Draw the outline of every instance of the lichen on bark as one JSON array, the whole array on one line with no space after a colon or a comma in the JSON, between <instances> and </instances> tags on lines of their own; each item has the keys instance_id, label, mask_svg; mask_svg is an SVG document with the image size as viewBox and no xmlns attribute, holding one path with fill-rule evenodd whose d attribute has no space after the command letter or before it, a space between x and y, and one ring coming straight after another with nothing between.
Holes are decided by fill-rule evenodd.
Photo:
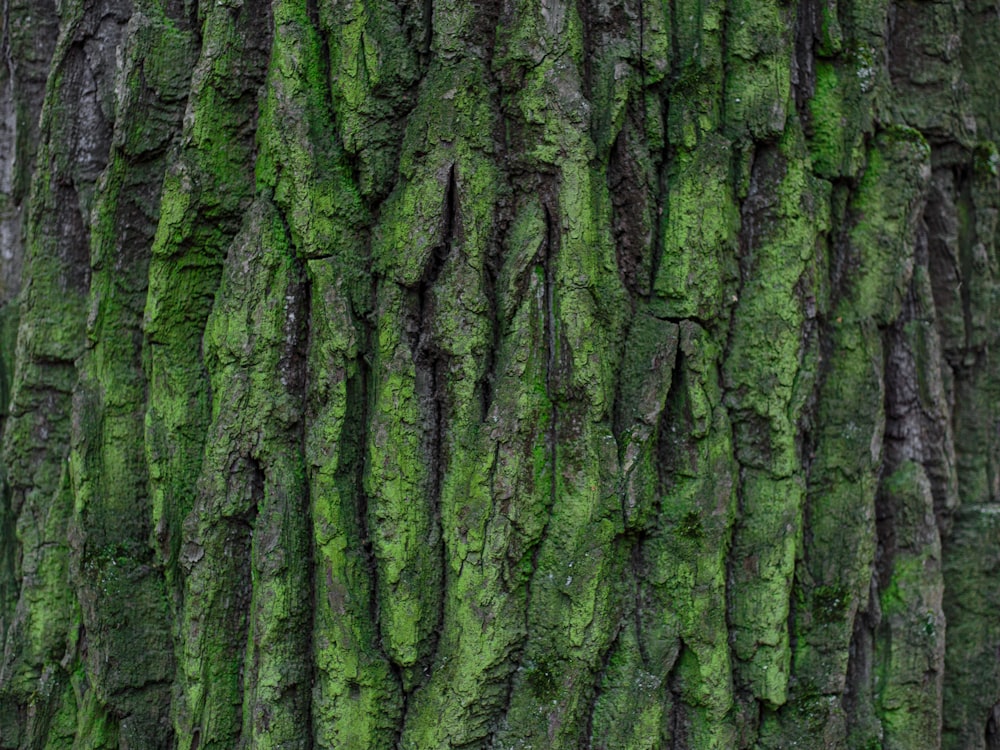
<instances>
[{"instance_id":1,"label":"lichen on bark","mask_svg":"<svg viewBox=\"0 0 1000 750\"><path fill-rule=\"evenodd\" d=\"M3 3L0 43L0 748L778 748L994 748L1000 741L996 560L1000 454L996 325L1000 107L988 59L1000 36L1000 17L986 0L680 0L464 2L460 0L121 0Z\"/></svg>"}]
</instances>

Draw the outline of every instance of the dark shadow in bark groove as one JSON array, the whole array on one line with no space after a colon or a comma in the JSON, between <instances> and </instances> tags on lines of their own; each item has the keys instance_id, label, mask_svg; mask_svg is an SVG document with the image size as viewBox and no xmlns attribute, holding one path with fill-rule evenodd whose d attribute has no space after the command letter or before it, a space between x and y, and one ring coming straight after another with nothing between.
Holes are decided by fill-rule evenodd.
<instances>
[{"instance_id":1,"label":"dark shadow in bark groove","mask_svg":"<svg viewBox=\"0 0 1000 750\"><path fill-rule=\"evenodd\" d=\"M633 308L637 299L649 297L654 279L649 271L642 273L653 264L648 250L658 245L653 237L643 237L643 211L648 190L640 182L642 177L628 151L627 139L631 128L631 118L627 117L624 125L612 145L607 171L607 182L612 204L612 222L614 233L618 274L631 299ZM649 278L648 286L644 282Z\"/></svg>"},{"instance_id":2,"label":"dark shadow in bark groove","mask_svg":"<svg viewBox=\"0 0 1000 750\"><path fill-rule=\"evenodd\" d=\"M447 403L445 385L448 358L435 340L435 325L438 315L438 305L436 283L446 263L453 259L455 243L460 239L461 228L458 224L458 197L456 168L453 163L449 169L443 208L443 232L441 244L434 249L414 294L406 326L414 364L415 390L419 402L423 426L422 455L429 474L428 483L424 489L432 518L432 538L426 542L438 552L438 574L446 577L448 568L441 528L441 492L448 461L444 451L449 407ZM417 667L422 669L423 678L416 681L404 695L403 714L405 718L409 696L428 678L437 651L444 614L446 581L442 580L437 585L438 602L435 626L430 631L430 645Z\"/></svg>"},{"instance_id":3,"label":"dark shadow in bark groove","mask_svg":"<svg viewBox=\"0 0 1000 750\"><path fill-rule=\"evenodd\" d=\"M1000 702L993 706L985 725L984 736L985 750L1000 750Z\"/></svg>"},{"instance_id":4,"label":"dark shadow in bark groove","mask_svg":"<svg viewBox=\"0 0 1000 750\"><path fill-rule=\"evenodd\" d=\"M809 112L808 103L813 96L815 88L815 68L814 64L816 36L819 30L819 15L818 0L804 0L799 3L796 22L795 53L792 59L792 85L796 108L804 129L808 132L808 124L811 118Z\"/></svg>"},{"instance_id":5,"label":"dark shadow in bark groove","mask_svg":"<svg viewBox=\"0 0 1000 750\"><path fill-rule=\"evenodd\" d=\"M671 387L658 424L656 443L656 466L658 481L655 507L653 517L659 518L662 505L661 498L669 493L674 487L674 477L683 461L679 454L686 448L693 465L697 458L697 451L684 438L689 435L693 420L689 404L685 396L688 385L686 362L687 356L679 345L671 378Z\"/></svg>"},{"instance_id":6,"label":"dark shadow in bark groove","mask_svg":"<svg viewBox=\"0 0 1000 750\"><path fill-rule=\"evenodd\" d=\"M551 477L549 503L550 512L557 498L557 476L558 412L556 388L558 347L556 338L557 334L555 300L555 261L557 236L554 230L554 220L548 204L544 203L546 235L542 251L543 255L544 285L544 325L547 350L546 379L546 393L550 406L550 419L548 441ZM536 551L536 563L538 550L542 546L540 541ZM542 540L546 536L543 529Z\"/></svg>"},{"instance_id":7,"label":"dark shadow in bark groove","mask_svg":"<svg viewBox=\"0 0 1000 750\"><path fill-rule=\"evenodd\" d=\"M874 633L879 613L874 611L877 594L874 582L870 588L869 603L855 615L849 648L844 690L840 702L848 725L860 730L873 725L874 718L869 707L872 696L874 667L873 659L874 651Z\"/></svg>"}]
</instances>

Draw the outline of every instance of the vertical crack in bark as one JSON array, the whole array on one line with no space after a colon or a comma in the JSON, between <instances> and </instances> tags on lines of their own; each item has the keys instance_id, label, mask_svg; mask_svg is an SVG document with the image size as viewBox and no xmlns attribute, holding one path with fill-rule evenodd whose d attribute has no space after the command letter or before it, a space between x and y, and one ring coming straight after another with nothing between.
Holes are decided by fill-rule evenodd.
<instances>
[{"instance_id":1,"label":"vertical crack in bark","mask_svg":"<svg viewBox=\"0 0 1000 750\"><path fill-rule=\"evenodd\" d=\"M437 621L431 631L431 644L424 669L425 677L429 676L440 642L441 626L444 620L445 596L448 586L448 560L443 538L441 500L446 460L444 441L446 428L445 379L447 373L443 354L434 346L427 352L431 355L430 368L430 403L433 422L428 451L431 463L430 492L441 579L438 584ZM421 291L421 321L424 325L433 321L436 311L427 308L427 294L439 276L444 264L453 253L456 234L456 221L458 216L456 170L454 162L449 169L444 208L445 228L441 247L436 251L431 273L427 281L427 289Z\"/></svg>"},{"instance_id":2,"label":"vertical crack in bark","mask_svg":"<svg viewBox=\"0 0 1000 750\"><path fill-rule=\"evenodd\" d=\"M655 501L654 518L659 518L661 514L663 497L669 493L673 486L673 476L677 462L676 455L681 449L682 436L675 437L678 426L689 427L691 420L690 414L681 412L681 406L684 402L684 391L687 387L686 364L686 354L678 344L668 393L658 421L655 451L656 451L657 491Z\"/></svg>"},{"instance_id":3,"label":"vertical crack in bark","mask_svg":"<svg viewBox=\"0 0 1000 750\"><path fill-rule=\"evenodd\" d=\"M680 664L686 647L682 642L673 663L664 681L666 688L670 695L669 714L666 723L670 726L669 750L688 750L688 743L681 739L680 735L683 729L683 710L682 690L679 681Z\"/></svg>"},{"instance_id":4,"label":"vertical crack in bark","mask_svg":"<svg viewBox=\"0 0 1000 750\"><path fill-rule=\"evenodd\" d=\"M796 19L795 53L791 58L791 81L796 108L804 129L809 132L807 125L809 118L808 102L813 96L815 84L814 50L817 25L817 0L806 0L798 5Z\"/></svg>"},{"instance_id":5,"label":"vertical crack in bark","mask_svg":"<svg viewBox=\"0 0 1000 750\"><path fill-rule=\"evenodd\" d=\"M557 492L557 462L558 416L556 385L557 371L557 335L555 301L555 276L554 249L555 235L552 216L548 204L544 206L546 234L543 251L544 289L544 325L547 350L546 379L546 395L549 401L550 415L548 442L551 475L549 501L549 516L556 500Z\"/></svg>"},{"instance_id":6,"label":"vertical crack in bark","mask_svg":"<svg viewBox=\"0 0 1000 750\"><path fill-rule=\"evenodd\" d=\"M663 150L656 161L656 183L654 230L652 253L650 264L648 287L646 298L647 302L651 302L655 296L655 285L664 252L664 236L667 219L666 195L667 189L666 171L667 167L669 146L665 140ZM662 117L665 123L668 117L669 97L662 90L660 94Z\"/></svg>"},{"instance_id":7,"label":"vertical crack in bark","mask_svg":"<svg viewBox=\"0 0 1000 750\"><path fill-rule=\"evenodd\" d=\"M502 324L498 288L498 279L500 272L500 253L496 251L495 243L491 241L488 246L487 256L484 260L483 273L483 280L490 325L491 339L485 355L483 374L477 389L480 400L480 419L485 425L493 401L496 373L497 356L501 345L501 332ZM495 460L492 468L495 472Z\"/></svg>"},{"instance_id":8,"label":"vertical crack in bark","mask_svg":"<svg viewBox=\"0 0 1000 750\"><path fill-rule=\"evenodd\" d=\"M345 416L343 434L351 434L350 454L338 462L338 473L352 474L354 503L361 553L369 576L368 605L369 621L376 626L377 646L381 657L390 668L397 683L401 687L403 683L401 669L390 657L377 624L381 621L380 602L377 594L379 572L374 553L372 538L369 527L369 498L364 486L364 478L370 458L366 449L369 443L370 421L370 396L373 386L374 371L370 363L370 353L374 346L374 335L371 325L366 321L364 325L364 342L361 355L357 359L358 373L347 381L347 398L348 410Z\"/></svg>"},{"instance_id":9,"label":"vertical crack in bark","mask_svg":"<svg viewBox=\"0 0 1000 750\"><path fill-rule=\"evenodd\" d=\"M433 0L423 0L422 6L423 36L419 53L419 60L422 68L426 71L430 59L433 36L433 11L434 5Z\"/></svg>"},{"instance_id":10,"label":"vertical crack in bark","mask_svg":"<svg viewBox=\"0 0 1000 750\"><path fill-rule=\"evenodd\" d=\"M727 98L725 94L730 76L730 51L729 42L731 14L724 9L721 14L720 28L719 28L721 73L716 95L718 99L719 109L719 127L722 128L727 121Z\"/></svg>"},{"instance_id":11,"label":"vertical crack in bark","mask_svg":"<svg viewBox=\"0 0 1000 750\"><path fill-rule=\"evenodd\" d=\"M447 562L442 530L441 494L445 472L446 395L445 390L446 356L435 339L435 324L440 310L435 285L446 262L452 254L456 231L457 201L456 167L453 163L449 168L443 204L443 232L441 242L433 251L417 288L408 326L410 343L414 366L415 390L420 403L423 423L422 453L427 471L426 495L431 521L431 537L426 541L437 556L437 574L443 578L436 583L437 610L435 622L429 631L430 645L416 666L422 669L424 679L417 679L403 696L403 716L397 740L402 737L410 696L428 677L437 651L444 614Z\"/></svg>"},{"instance_id":12,"label":"vertical crack in bark","mask_svg":"<svg viewBox=\"0 0 1000 750\"><path fill-rule=\"evenodd\" d=\"M663 144L657 158L652 159L656 167L656 191L655 200L656 212L654 217L655 229L653 240L652 257L650 263L647 301L651 302L656 297L655 284L663 258L666 228L669 215L666 198L668 190L667 170L671 160L671 148L669 138L670 88L680 75L679 40L676 20L677 16L676 0L668 0L668 6L670 37L670 74L657 85L660 108L661 127L663 134ZM648 136L648 131L644 130L644 137ZM643 101L645 111L645 97Z\"/></svg>"},{"instance_id":13,"label":"vertical crack in bark","mask_svg":"<svg viewBox=\"0 0 1000 750\"><path fill-rule=\"evenodd\" d=\"M645 36L645 5L644 0L639 0L639 61L640 83L640 93L642 109L642 123L643 133L646 133L647 121L646 90Z\"/></svg>"},{"instance_id":14,"label":"vertical crack in bark","mask_svg":"<svg viewBox=\"0 0 1000 750\"><path fill-rule=\"evenodd\" d=\"M307 15L317 37L320 57L320 62L324 101L329 111L329 117L334 118L333 92L331 86L331 62L329 42L319 14L318 0L306 0L306 7ZM354 175L354 184L357 184L356 169ZM361 48L363 55L363 44Z\"/></svg>"},{"instance_id":15,"label":"vertical crack in bark","mask_svg":"<svg viewBox=\"0 0 1000 750\"><path fill-rule=\"evenodd\" d=\"M2 54L7 70L9 78L9 85L12 91L16 71L15 64L11 53L10 34L10 4L11 0L3 0L2 11L2 34L0 37L0 54Z\"/></svg>"},{"instance_id":16,"label":"vertical crack in bark","mask_svg":"<svg viewBox=\"0 0 1000 750\"><path fill-rule=\"evenodd\" d=\"M257 663L247 663L250 658L256 659L258 655L250 638L253 624L254 572L253 549L258 512L265 496L266 475L260 461L253 455L248 454L233 461L229 468L229 486L226 494L245 493L242 502L237 501L237 507L243 506L243 510L230 516L224 516L219 522L226 530L223 546L225 558L232 560L233 586L233 597L223 604L226 628L231 636L224 645L232 648L232 659L239 664L236 696L239 700L234 709L233 717L234 741L249 742L250 738L243 737L244 713L247 691L247 676L257 674ZM198 706L201 721L213 711L212 706ZM233 483L244 483L243 487L233 486Z\"/></svg>"},{"instance_id":17,"label":"vertical crack in bark","mask_svg":"<svg viewBox=\"0 0 1000 750\"><path fill-rule=\"evenodd\" d=\"M618 641L624 629L634 624L628 617L622 617L612 628L612 632L608 640L608 646L601 655L599 668L594 672L594 686L591 694L584 727L583 736L586 748L593 748L594 736L594 722L596 709L603 694L602 686L608 673L612 659L619 645Z\"/></svg>"},{"instance_id":18,"label":"vertical crack in bark","mask_svg":"<svg viewBox=\"0 0 1000 750\"><path fill-rule=\"evenodd\" d=\"M583 54L582 59L582 91L584 98L588 101L592 101L593 81L592 61L595 57L595 46L593 36L593 24L588 0L576 0L575 5L582 29Z\"/></svg>"},{"instance_id":19,"label":"vertical crack in bark","mask_svg":"<svg viewBox=\"0 0 1000 750\"><path fill-rule=\"evenodd\" d=\"M545 391L549 406L549 422L546 438L546 449L550 473L545 521L531 551L532 557L529 582L526 588L524 612L525 634L530 635L533 578L537 572L541 550L547 538L557 494L557 425L558 411L556 405L555 369L556 363L554 292L553 244L555 240L552 214L547 201L543 200L545 224L545 237L539 250L543 279L542 299L543 331L546 349ZM512 679L507 701L509 711L514 690Z\"/></svg>"},{"instance_id":20,"label":"vertical crack in bark","mask_svg":"<svg viewBox=\"0 0 1000 750\"><path fill-rule=\"evenodd\" d=\"M303 496L301 506L305 514L304 529L308 559L306 566L307 600L312 605L317 589L317 558L315 536L311 529L312 503L311 486L308 477L309 466L306 460L308 407L308 395L310 391L310 372L308 357L311 346L311 327L310 312L313 308L313 286L302 258L296 257L296 266L302 285L301 301L297 315L300 324L298 340L301 358L301 381L300 400L301 416L298 427L297 442L304 480L302 484ZM304 719L307 725L305 733L310 748L315 736L311 694L311 689L317 682L316 642L313 635L316 631L315 605L307 606L305 673L305 696L306 706Z\"/></svg>"},{"instance_id":21,"label":"vertical crack in bark","mask_svg":"<svg viewBox=\"0 0 1000 750\"><path fill-rule=\"evenodd\" d=\"M974 336L972 306L972 280L975 272L973 256L976 243L976 232L975 203L972 198L972 180L966 169L957 169L955 176L956 189L955 194L956 211L959 217L963 217L958 226L958 242L960 279L958 287L960 294L965 331L966 358L962 364L968 366L974 364L973 340Z\"/></svg>"}]
</instances>

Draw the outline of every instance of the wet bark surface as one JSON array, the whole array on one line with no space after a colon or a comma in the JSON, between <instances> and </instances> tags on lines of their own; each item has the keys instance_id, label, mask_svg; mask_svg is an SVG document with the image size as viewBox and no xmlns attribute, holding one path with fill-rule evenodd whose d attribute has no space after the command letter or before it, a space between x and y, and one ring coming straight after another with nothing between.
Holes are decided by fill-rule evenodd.
<instances>
[{"instance_id":1,"label":"wet bark surface","mask_svg":"<svg viewBox=\"0 0 1000 750\"><path fill-rule=\"evenodd\" d=\"M391 0L80 0L56 4L0 0L0 641L0 748L871 748L1000 747L1000 552L1000 372L997 343L1000 97L995 80L1000 14L987 0L672 0L666 2Z\"/></svg>"}]
</instances>

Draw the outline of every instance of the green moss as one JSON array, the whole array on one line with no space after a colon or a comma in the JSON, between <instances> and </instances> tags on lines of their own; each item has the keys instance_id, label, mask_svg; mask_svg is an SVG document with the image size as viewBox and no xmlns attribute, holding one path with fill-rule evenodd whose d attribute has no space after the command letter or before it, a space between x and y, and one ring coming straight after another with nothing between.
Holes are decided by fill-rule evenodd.
<instances>
[{"instance_id":1,"label":"green moss","mask_svg":"<svg viewBox=\"0 0 1000 750\"><path fill-rule=\"evenodd\" d=\"M851 207L857 217L856 223L849 233L852 254L860 264L860 272L851 279L851 304L844 306L845 313L860 321L870 317L882 325L898 316L903 297L908 289L913 267L913 249L916 225L910 218L922 199L925 187L930 177L930 148L920 133L910 128L893 127L880 134L869 151L868 164Z\"/></svg>"},{"instance_id":2,"label":"green moss","mask_svg":"<svg viewBox=\"0 0 1000 750\"><path fill-rule=\"evenodd\" d=\"M395 4L386 0L366 0L349 4L324 5L319 9L320 26L330 59L329 84L332 95L337 128L345 150L356 157L358 190L367 198L385 195L396 180L402 131L400 115L412 109L412 89L420 74L418 46L409 41L423 34L423 28L415 29L416 21Z\"/></svg>"},{"instance_id":3,"label":"green moss","mask_svg":"<svg viewBox=\"0 0 1000 750\"><path fill-rule=\"evenodd\" d=\"M0 413L6 418L13 380L15 363L15 353L19 315L19 306L14 302L0 306Z\"/></svg>"},{"instance_id":4,"label":"green moss","mask_svg":"<svg viewBox=\"0 0 1000 750\"><path fill-rule=\"evenodd\" d=\"M310 537L301 444L293 425L301 425L303 405L295 384L302 375L295 357L303 345L306 300L302 266L293 253L283 220L272 203L260 198L252 207L229 252L213 310L205 325L204 357L214 396L197 501L187 523L181 560L187 573L184 592L187 603L181 625L185 647L180 667L184 699L177 711L179 746L228 747L241 735L260 747L307 741L309 650L311 607Z\"/></svg>"},{"instance_id":5,"label":"green moss","mask_svg":"<svg viewBox=\"0 0 1000 750\"><path fill-rule=\"evenodd\" d=\"M254 187L252 144L245 135L256 114L256 92L263 80L264 61L245 62L238 50L261 32L250 29L256 22L246 14L234 14L221 6L206 13L202 33L203 53L191 76L193 82L183 134L183 145L164 176L159 220L151 251L144 319L144 366L149 384L144 441L157 550L171 586L178 582L177 564L182 539L181 524L193 506L209 415L208 380L200 354L202 336L220 278L223 255L240 225Z\"/></svg>"},{"instance_id":6,"label":"green moss","mask_svg":"<svg viewBox=\"0 0 1000 750\"><path fill-rule=\"evenodd\" d=\"M835 176L847 168L846 160L852 145L846 141L848 131L846 127L848 115L840 83L839 65L831 61L819 60L815 64L814 94L809 103L810 125L810 149L813 166L817 173L825 177Z\"/></svg>"},{"instance_id":7,"label":"green moss","mask_svg":"<svg viewBox=\"0 0 1000 750\"><path fill-rule=\"evenodd\" d=\"M800 291L804 282L817 275L815 250L829 222L824 203L812 199L825 194L825 186L809 172L802 132L790 126L776 149L757 154L752 181L757 191L770 198L757 201L752 214L746 214L743 231L749 242L742 260L745 281L736 304L728 357L725 363L726 401L731 408L736 455L742 468L741 478L743 517L733 541L733 559L746 561L734 567L735 582L746 593L734 603L732 615L734 651L741 663L736 671L759 698L776 707L785 703L790 666L788 615L796 558L800 550L805 484L798 447L799 421L805 400L802 381L810 376L802 372L809 359L800 333L807 320L808 301Z\"/></svg>"},{"instance_id":8,"label":"green moss","mask_svg":"<svg viewBox=\"0 0 1000 750\"><path fill-rule=\"evenodd\" d=\"M688 511L678 523L676 527L676 532L683 537L694 540L701 539L704 535L701 520L698 514L694 511Z\"/></svg>"},{"instance_id":9,"label":"green moss","mask_svg":"<svg viewBox=\"0 0 1000 750\"><path fill-rule=\"evenodd\" d=\"M712 319L730 304L737 271L735 264L739 216L729 176L729 142L719 137L711 135L692 151L680 153L668 172L663 229L663 253L658 262L658 271L654 284L654 293L660 299L654 306L655 312L666 317Z\"/></svg>"},{"instance_id":10,"label":"green moss","mask_svg":"<svg viewBox=\"0 0 1000 750\"><path fill-rule=\"evenodd\" d=\"M528 661L525 666L525 678L532 693L537 700L546 703L556 698L559 694L561 685L548 661L543 659L537 662Z\"/></svg>"},{"instance_id":11,"label":"green moss","mask_svg":"<svg viewBox=\"0 0 1000 750\"><path fill-rule=\"evenodd\" d=\"M994 143L990 141L978 143L973 154L973 168L979 174L988 177L997 177L1000 173L1000 153Z\"/></svg>"},{"instance_id":12,"label":"green moss","mask_svg":"<svg viewBox=\"0 0 1000 750\"><path fill-rule=\"evenodd\" d=\"M731 546L735 509L733 478L737 470L733 457L731 428L722 401L718 365L721 354L712 337L693 323L681 322L678 364L660 426L657 480L660 484L662 509L641 548L644 606L639 633L640 642L657 667L651 673L666 683L678 652L685 652L677 674L683 674L682 703L671 709L691 719L690 735L675 740L699 747L725 747L735 742L733 682L728 627L725 616L727 552ZM699 532L698 543L678 542L678 532Z\"/></svg>"},{"instance_id":13,"label":"green moss","mask_svg":"<svg viewBox=\"0 0 1000 750\"><path fill-rule=\"evenodd\" d=\"M791 78L787 75L794 45L793 23L787 6L776 0L767 1L737 0L727 8L725 100L727 127L738 137L750 136L759 140L776 137L783 132L791 101Z\"/></svg>"},{"instance_id":14,"label":"green moss","mask_svg":"<svg viewBox=\"0 0 1000 750\"><path fill-rule=\"evenodd\" d=\"M275 28L266 94L261 103L256 132L258 151L255 167L258 188L272 188L275 201L288 221L294 245L301 256L309 258L335 253L343 255L343 268L354 270L359 262L356 238L368 217L352 179L339 143L326 134L335 130L327 102L328 88L321 39L312 25L306 7L291 3L276 3L273 9Z\"/></svg>"},{"instance_id":15,"label":"green moss","mask_svg":"<svg viewBox=\"0 0 1000 750\"><path fill-rule=\"evenodd\" d=\"M378 624L370 618L373 592L371 571L362 546L364 524L357 474L365 446L359 425L366 410L361 382L358 325L351 314L349 300L334 258L309 262L312 331L308 356L309 384L307 399L314 412L306 431L305 444L316 571L313 637L316 680L313 708L313 725L317 741L332 747L391 747L401 713L400 687L379 644Z\"/></svg>"},{"instance_id":16,"label":"green moss","mask_svg":"<svg viewBox=\"0 0 1000 750\"><path fill-rule=\"evenodd\" d=\"M637 634L634 628L626 626L622 630L607 663L593 711L591 741L595 748L630 750L650 750L661 745L661 724L670 707L670 701L663 686L663 680L649 671L639 651Z\"/></svg>"},{"instance_id":17,"label":"green moss","mask_svg":"<svg viewBox=\"0 0 1000 750\"><path fill-rule=\"evenodd\" d=\"M820 623L830 623L839 621L843 618L851 600L852 592L845 586L840 584L817 586L812 592L812 613L815 620Z\"/></svg>"}]
</instances>

